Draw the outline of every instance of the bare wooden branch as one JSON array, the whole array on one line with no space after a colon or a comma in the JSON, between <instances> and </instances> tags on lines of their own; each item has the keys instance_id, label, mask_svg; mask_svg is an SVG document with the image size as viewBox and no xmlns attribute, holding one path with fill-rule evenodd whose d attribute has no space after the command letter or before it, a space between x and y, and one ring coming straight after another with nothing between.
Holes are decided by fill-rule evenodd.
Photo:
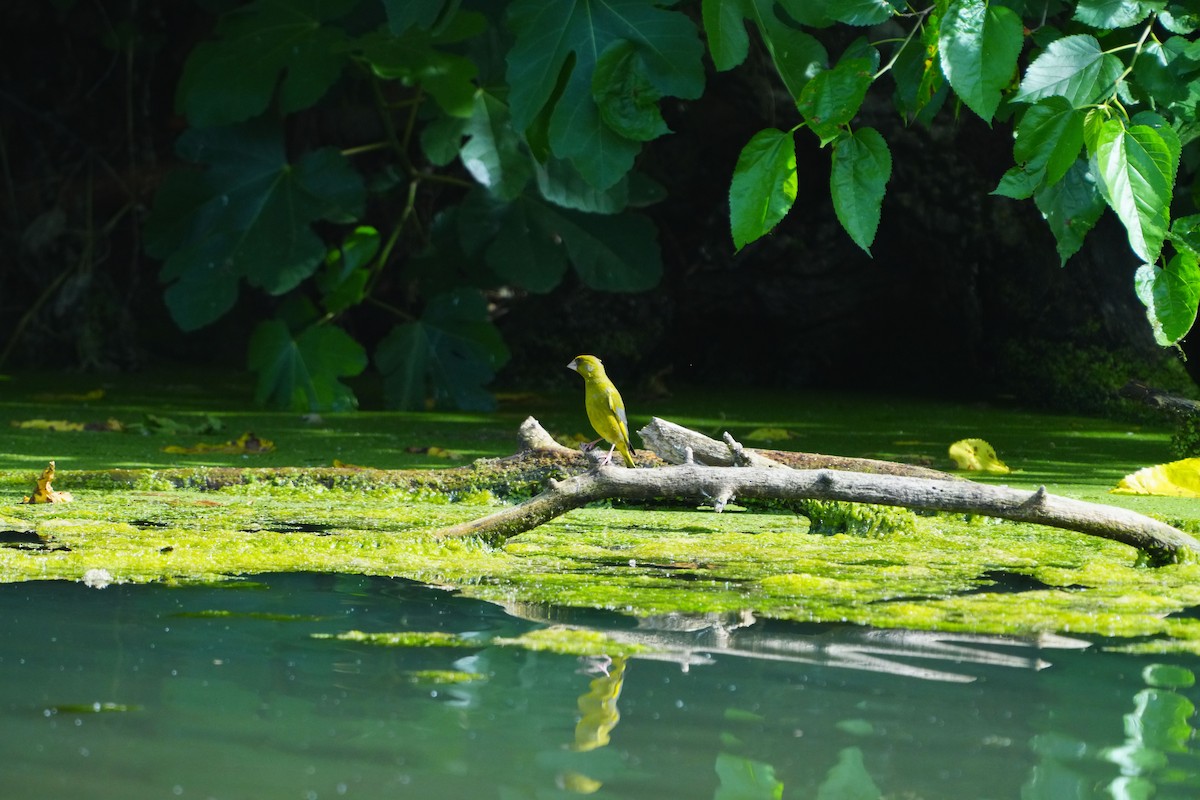
<instances>
[{"instance_id":1,"label":"bare wooden branch","mask_svg":"<svg viewBox=\"0 0 1200 800\"><path fill-rule=\"evenodd\" d=\"M974 514L1057 527L1122 542L1149 554L1156 562L1171 561L1183 550L1200 555L1200 542L1178 529L1133 511L1051 495L1042 487L1035 491L985 485L962 480L941 480L827 470L803 470L682 465L650 469L631 469L613 466L601 467L564 481L552 481L548 489L528 501L484 518L442 530L440 536L482 535L504 539L531 529L570 510L605 497L644 501L668 496L728 500L735 497L761 499L815 499L902 506L914 509Z\"/></svg>"},{"instance_id":2,"label":"bare wooden branch","mask_svg":"<svg viewBox=\"0 0 1200 800\"><path fill-rule=\"evenodd\" d=\"M735 466L734 449L745 457L747 466L765 468L791 467L798 469L816 469L827 468L876 474L887 474L950 480L960 480L957 476L925 467L873 459L833 456L824 454L744 448L727 433L726 442L719 442L698 432L654 416L648 425L638 432L646 446L666 462L674 464L688 463L686 455L689 448L693 452L695 463L712 466Z\"/></svg>"},{"instance_id":3,"label":"bare wooden branch","mask_svg":"<svg viewBox=\"0 0 1200 800\"><path fill-rule=\"evenodd\" d=\"M1119 395L1128 399L1140 401L1153 408L1185 416L1200 415L1200 402L1163 391L1134 380L1130 381L1118 391Z\"/></svg>"}]
</instances>

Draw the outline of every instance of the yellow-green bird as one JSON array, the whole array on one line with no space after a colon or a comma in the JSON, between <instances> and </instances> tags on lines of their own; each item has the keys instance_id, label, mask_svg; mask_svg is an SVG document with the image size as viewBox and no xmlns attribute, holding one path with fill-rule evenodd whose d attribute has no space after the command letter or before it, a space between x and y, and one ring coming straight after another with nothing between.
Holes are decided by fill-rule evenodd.
<instances>
[{"instance_id":1,"label":"yellow-green bird","mask_svg":"<svg viewBox=\"0 0 1200 800\"><path fill-rule=\"evenodd\" d=\"M593 355L579 355L566 366L578 372L585 380L585 405L588 417L595 431L612 445L605 463L610 463L614 449L620 452L627 467L635 467L628 429L628 424L624 404L616 387L607 376L600 360Z\"/></svg>"}]
</instances>

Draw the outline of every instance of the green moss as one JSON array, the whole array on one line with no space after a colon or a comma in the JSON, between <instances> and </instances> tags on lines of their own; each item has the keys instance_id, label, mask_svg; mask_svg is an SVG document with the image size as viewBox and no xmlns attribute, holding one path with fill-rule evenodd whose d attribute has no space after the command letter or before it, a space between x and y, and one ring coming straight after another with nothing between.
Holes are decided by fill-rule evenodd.
<instances>
[{"instance_id":1,"label":"green moss","mask_svg":"<svg viewBox=\"0 0 1200 800\"><path fill-rule=\"evenodd\" d=\"M808 517L782 508L718 514L679 503L670 509L630 508L619 503L578 510L495 547L478 540L437 540L436 529L481 516L492 506L533 492L562 466L547 463L523 478L514 477L502 458L451 470L390 469L432 463L405 450L411 444L433 444L487 457L506 456L525 408L502 415L331 415L316 427L285 416L247 410L220 411L229 431L252 427L278 444L272 459L217 456L208 465L161 453L159 438L100 433L50 434L0 428L0 581L107 577L107 582L220 583L244 588L246 576L285 570L394 576L454 588L463 594L504 604L605 609L637 617L661 614L753 614L761 618L1016 634L1050 631L1118 637L1111 645L1200 653L1194 621L1172 615L1200 604L1200 565L1191 562L1147 569L1132 548L1080 534L1020 524L843 504L810 504ZM667 408L645 409L718 436L723 429L785 428L797 449L857 456L904 458L947 468L946 447L963 436L985 436L1016 473L971 478L1128 507L1200 532L1200 508L1193 499L1108 495L1120 476L1167 459L1168 430L1088 419L891 398L708 394L703 399L680 396ZM56 488L74 493L73 503L45 506L18 505L49 457L59 459ZM539 406L537 415L551 430L574 430L585 424L578 408L565 409ZM589 642L561 632L564 641L525 644L612 655L621 642ZM68 416L69 409L0 400L9 418ZM389 469L333 468L330 457ZM396 646L437 646L423 638ZM120 415L120 407L85 412Z\"/></svg>"},{"instance_id":2,"label":"green moss","mask_svg":"<svg viewBox=\"0 0 1200 800\"><path fill-rule=\"evenodd\" d=\"M476 639L455 634L437 631L425 632L410 631L394 632L364 632L357 629L334 634L320 633L310 634L314 639L330 639L345 642L363 643L375 646L398 647L480 647L483 643Z\"/></svg>"},{"instance_id":3,"label":"green moss","mask_svg":"<svg viewBox=\"0 0 1200 800\"><path fill-rule=\"evenodd\" d=\"M620 641L598 631L578 629L564 626L553 626L546 628L534 630L513 638L498 637L492 640L493 644L500 646L515 647L536 651L545 651L563 655L588 656L630 656L652 652L652 649L644 645Z\"/></svg>"},{"instance_id":4,"label":"green moss","mask_svg":"<svg viewBox=\"0 0 1200 800\"><path fill-rule=\"evenodd\" d=\"M487 676L481 673L452 670L416 670L402 673L409 681L419 684L439 685L467 683L486 680Z\"/></svg>"},{"instance_id":5,"label":"green moss","mask_svg":"<svg viewBox=\"0 0 1200 800\"><path fill-rule=\"evenodd\" d=\"M896 533L911 533L915 528L915 514L908 509L870 504L812 500L803 500L796 503L796 511L809 519L811 532L824 534L847 533L863 536L879 536Z\"/></svg>"}]
</instances>

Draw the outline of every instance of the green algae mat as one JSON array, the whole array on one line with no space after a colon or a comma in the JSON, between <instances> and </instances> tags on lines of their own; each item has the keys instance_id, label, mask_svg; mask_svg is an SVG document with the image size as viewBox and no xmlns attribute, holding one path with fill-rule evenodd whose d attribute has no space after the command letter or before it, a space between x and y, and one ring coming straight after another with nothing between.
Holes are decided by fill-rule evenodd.
<instances>
[{"instance_id":1,"label":"green algae mat","mask_svg":"<svg viewBox=\"0 0 1200 800\"><path fill-rule=\"evenodd\" d=\"M578 394L502 396L499 410L489 414L359 412L318 416L264 412L251 404L247 384L234 376L201 376L87 382L86 378L14 377L0 384L0 582L65 579L100 587L123 582L222 582L268 572L320 572L405 577L498 603L536 603L620 611L635 617L672 612L746 612L765 618L932 630L1016 634L1055 632L1111 637L1106 646L1136 652L1200 652L1200 565L1189 563L1150 568L1127 546L1070 532L985 518L848 508L803 514L787 508L732 508L719 515L698 503L637 506L605 503L575 511L502 544L435 538L434 530L488 514L537 488L489 482L488 460L512 454L520 421L531 414L562 439L588 431ZM634 430L654 414L718 437L726 429L748 446L886 459L950 470L949 445L969 436L988 440L1014 473L972 478L1135 509L1193 533L1200 531L1200 500L1111 495L1117 480L1143 467L1171 460L1166 425L1040 414L999 406L846 395L682 392L665 400L629 397ZM71 503L21 504L50 460L58 465L54 488L72 494Z\"/></svg>"}]
</instances>

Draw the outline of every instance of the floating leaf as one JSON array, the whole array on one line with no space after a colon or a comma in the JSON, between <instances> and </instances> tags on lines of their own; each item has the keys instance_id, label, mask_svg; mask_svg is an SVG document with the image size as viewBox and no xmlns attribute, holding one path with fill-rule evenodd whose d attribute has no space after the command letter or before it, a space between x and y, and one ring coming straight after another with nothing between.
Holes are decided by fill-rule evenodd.
<instances>
[{"instance_id":1,"label":"floating leaf","mask_svg":"<svg viewBox=\"0 0 1200 800\"><path fill-rule=\"evenodd\" d=\"M1121 479L1111 493L1120 494L1189 497L1200 497L1200 458L1190 458L1170 463L1144 468Z\"/></svg>"},{"instance_id":2,"label":"floating leaf","mask_svg":"<svg viewBox=\"0 0 1200 800\"><path fill-rule=\"evenodd\" d=\"M174 454L207 454L211 453L239 455L271 452L275 450L275 446L272 441L260 438L251 432L246 432L237 439L218 444L204 443L199 443L191 447L186 447L171 445L162 448L163 452Z\"/></svg>"},{"instance_id":3,"label":"floating leaf","mask_svg":"<svg viewBox=\"0 0 1200 800\"><path fill-rule=\"evenodd\" d=\"M781 441L795 438L791 432L784 428L772 427L761 427L755 429L744 436L747 440L772 442L773 441Z\"/></svg>"},{"instance_id":4,"label":"floating leaf","mask_svg":"<svg viewBox=\"0 0 1200 800\"><path fill-rule=\"evenodd\" d=\"M995 450L989 443L981 439L965 439L952 444L949 449L949 455L959 469L978 471L983 471L1002 474L1011 472L1010 468L999 459Z\"/></svg>"},{"instance_id":5,"label":"floating leaf","mask_svg":"<svg viewBox=\"0 0 1200 800\"><path fill-rule=\"evenodd\" d=\"M47 467L36 481L36 486L32 495L23 498L22 504L63 503L73 501L72 493L56 491L52 488L51 483L55 477L55 461L50 461Z\"/></svg>"}]
</instances>

